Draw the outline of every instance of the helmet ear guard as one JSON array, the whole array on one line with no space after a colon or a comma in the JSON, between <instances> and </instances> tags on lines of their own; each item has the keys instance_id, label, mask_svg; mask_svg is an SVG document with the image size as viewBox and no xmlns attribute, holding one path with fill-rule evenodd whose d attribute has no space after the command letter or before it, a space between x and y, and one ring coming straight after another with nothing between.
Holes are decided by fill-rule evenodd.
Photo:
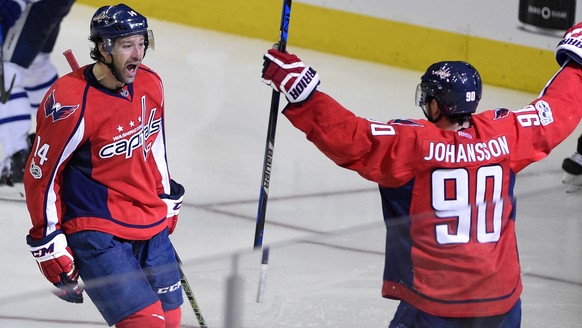
<instances>
[{"instance_id":1,"label":"helmet ear guard","mask_svg":"<svg viewBox=\"0 0 582 328\"><path fill-rule=\"evenodd\" d=\"M480 76L478 72L473 66L468 63L460 61L445 61L432 64L421 78L421 82L417 87L415 99L416 104L425 110L425 104L431 99L435 99L443 115L450 117L470 115L475 112L482 93L482 84Z\"/></svg>"}]
</instances>

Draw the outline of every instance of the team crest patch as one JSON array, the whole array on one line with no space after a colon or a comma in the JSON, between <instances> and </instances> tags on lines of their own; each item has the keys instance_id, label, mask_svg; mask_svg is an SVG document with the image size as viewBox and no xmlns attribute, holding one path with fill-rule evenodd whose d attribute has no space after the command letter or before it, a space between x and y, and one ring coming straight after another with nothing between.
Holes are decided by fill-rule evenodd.
<instances>
[{"instance_id":1,"label":"team crest patch","mask_svg":"<svg viewBox=\"0 0 582 328\"><path fill-rule=\"evenodd\" d=\"M508 116L510 112L509 109L503 108L499 108L495 110L494 120L498 120L504 118Z\"/></svg>"},{"instance_id":2,"label":"team crest patch","mask_svg":"<svg viewBox=\"0 0 582 328\"><path fill-rule=\"evenodd\" d=\"M451 74L450 72L450 68L440 68L439 70L435 71L433 71L433 75L434 74L438 76L443 80L449 78Z\"/></svg>"},{"instance_id":3,"label":"team crest patch","mask_svg":"<svg viewBox=\"0 0 582 328\"><path fill-rule=\"evenodd\" d=\"M54 122L65 119L75 112L79 105L63 105L56 101L54 94L56 90L53 90L44 103L44 107L45 117L51 116Z\"/></svg>"}]
</instances>

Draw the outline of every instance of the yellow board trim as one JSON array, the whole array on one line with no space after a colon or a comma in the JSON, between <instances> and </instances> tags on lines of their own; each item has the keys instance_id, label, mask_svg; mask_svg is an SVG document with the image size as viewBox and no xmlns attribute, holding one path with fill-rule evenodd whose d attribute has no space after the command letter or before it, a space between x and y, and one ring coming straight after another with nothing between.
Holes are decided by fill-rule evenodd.
<instances>
[{"instance_id":1,"label":"yellow board trim","mask_svg":"<svg viewBox=\"0 0 582 328\"><path fill-rule=\"evenodd\" d=\"M302 47L368 61L415 70L422 72L432 63L443 60L462 60L470 62L479 70L485 83L528 92L538 93L558 68L552 51L545 50L403 23L295 2L292 7L288 44L291 51L293 46ZM126 4L148 17L165 20L181 24L276 42L278 38L282 1L266 0L214 0L174 0L170 1L148 0L125 0ZM76 2L98 7L104 5L104 1L90 0L79 0Z\"/></svg>"}]
</instances>

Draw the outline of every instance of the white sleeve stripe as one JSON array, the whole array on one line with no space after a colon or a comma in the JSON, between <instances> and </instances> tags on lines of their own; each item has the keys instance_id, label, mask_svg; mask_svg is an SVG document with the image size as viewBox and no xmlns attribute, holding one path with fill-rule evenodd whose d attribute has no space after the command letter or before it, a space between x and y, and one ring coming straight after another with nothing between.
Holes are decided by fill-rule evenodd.
<instances>
[{"instance_id":1,"label":"white sleeve stripe","mask_svg":"<svg viewBox=\"0 0 582 328\"><path fill-rule=\"evenodd\" d=\"M154 142L151 149L152 154L158 170L162 178L162 182L163 188L165 193L170 194L170 186L169 179L168 164L166 158L165 136L164 123L163 123L159 133Z\"/></svg>"},{"instance_id":2,"label":"white sleeve stripe","mask_svg":"<svg viewBox=\"0 0 582 328\"><path fill-rule=\"evenodd\" d=\"M62 155L56 167L52 177L50 179L47 202L45 212L47 219L46 236L56 230L56 226L59 222L59 218L56 203L57 197L55 191L55 177L60 168L65 160L70 156L80 143L84 134L84 117L80 122L79 126L65 147Z\"/></svg>"}]
</instances>

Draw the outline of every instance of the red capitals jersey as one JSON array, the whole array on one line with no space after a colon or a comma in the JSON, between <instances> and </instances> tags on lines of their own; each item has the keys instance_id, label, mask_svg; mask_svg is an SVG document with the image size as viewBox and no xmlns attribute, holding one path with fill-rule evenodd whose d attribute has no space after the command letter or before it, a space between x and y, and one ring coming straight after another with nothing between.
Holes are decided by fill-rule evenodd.
<instances>
[{"instance_id":1,"label":"red capitals jersey","mask_svg":"<svg viewBox=\"0 0 582 328\"><path fill-rule=\"evenodd\" d=\"M94 230L108 233L129 240L145 240L162 231L166 225L167 207L157 195L170 192L164 132L164 100L163 87L160 77L142 64L134 82L114 92L100 85L95 78L90 64L58 79L47 93L37 112L36 138L32 147L24 178L27 205L33 224L29 234L37 241L59 228L68 234L83 230Z\"/></svg>"},{"instance_id":2,"label":"red capitals jersey","mask_svg":"<svg viewBox=\"0 0 582 328\"><path fill-rule=\"evenodd\" d=\"M327 156L340 166L356 171L363 177L379 184L387 233L383 293L384 297L403 300L432 315L450 317L491 316L507 312L518 300L522 287L515 231L515 202L513 198L515 175L529 164L542 159L575 129L582 115L582 70L572 66L561 70L550 82L540 97L525 108L513 112L506 109L489 110L472 116L472 127L460 131L444 130L425 120L392 120L386 123L372 121L356 116L322 92L315 92L309 100L301 104L290 104L284 111L285 116L298 128Z\"/></svg>"}]
</instances>

